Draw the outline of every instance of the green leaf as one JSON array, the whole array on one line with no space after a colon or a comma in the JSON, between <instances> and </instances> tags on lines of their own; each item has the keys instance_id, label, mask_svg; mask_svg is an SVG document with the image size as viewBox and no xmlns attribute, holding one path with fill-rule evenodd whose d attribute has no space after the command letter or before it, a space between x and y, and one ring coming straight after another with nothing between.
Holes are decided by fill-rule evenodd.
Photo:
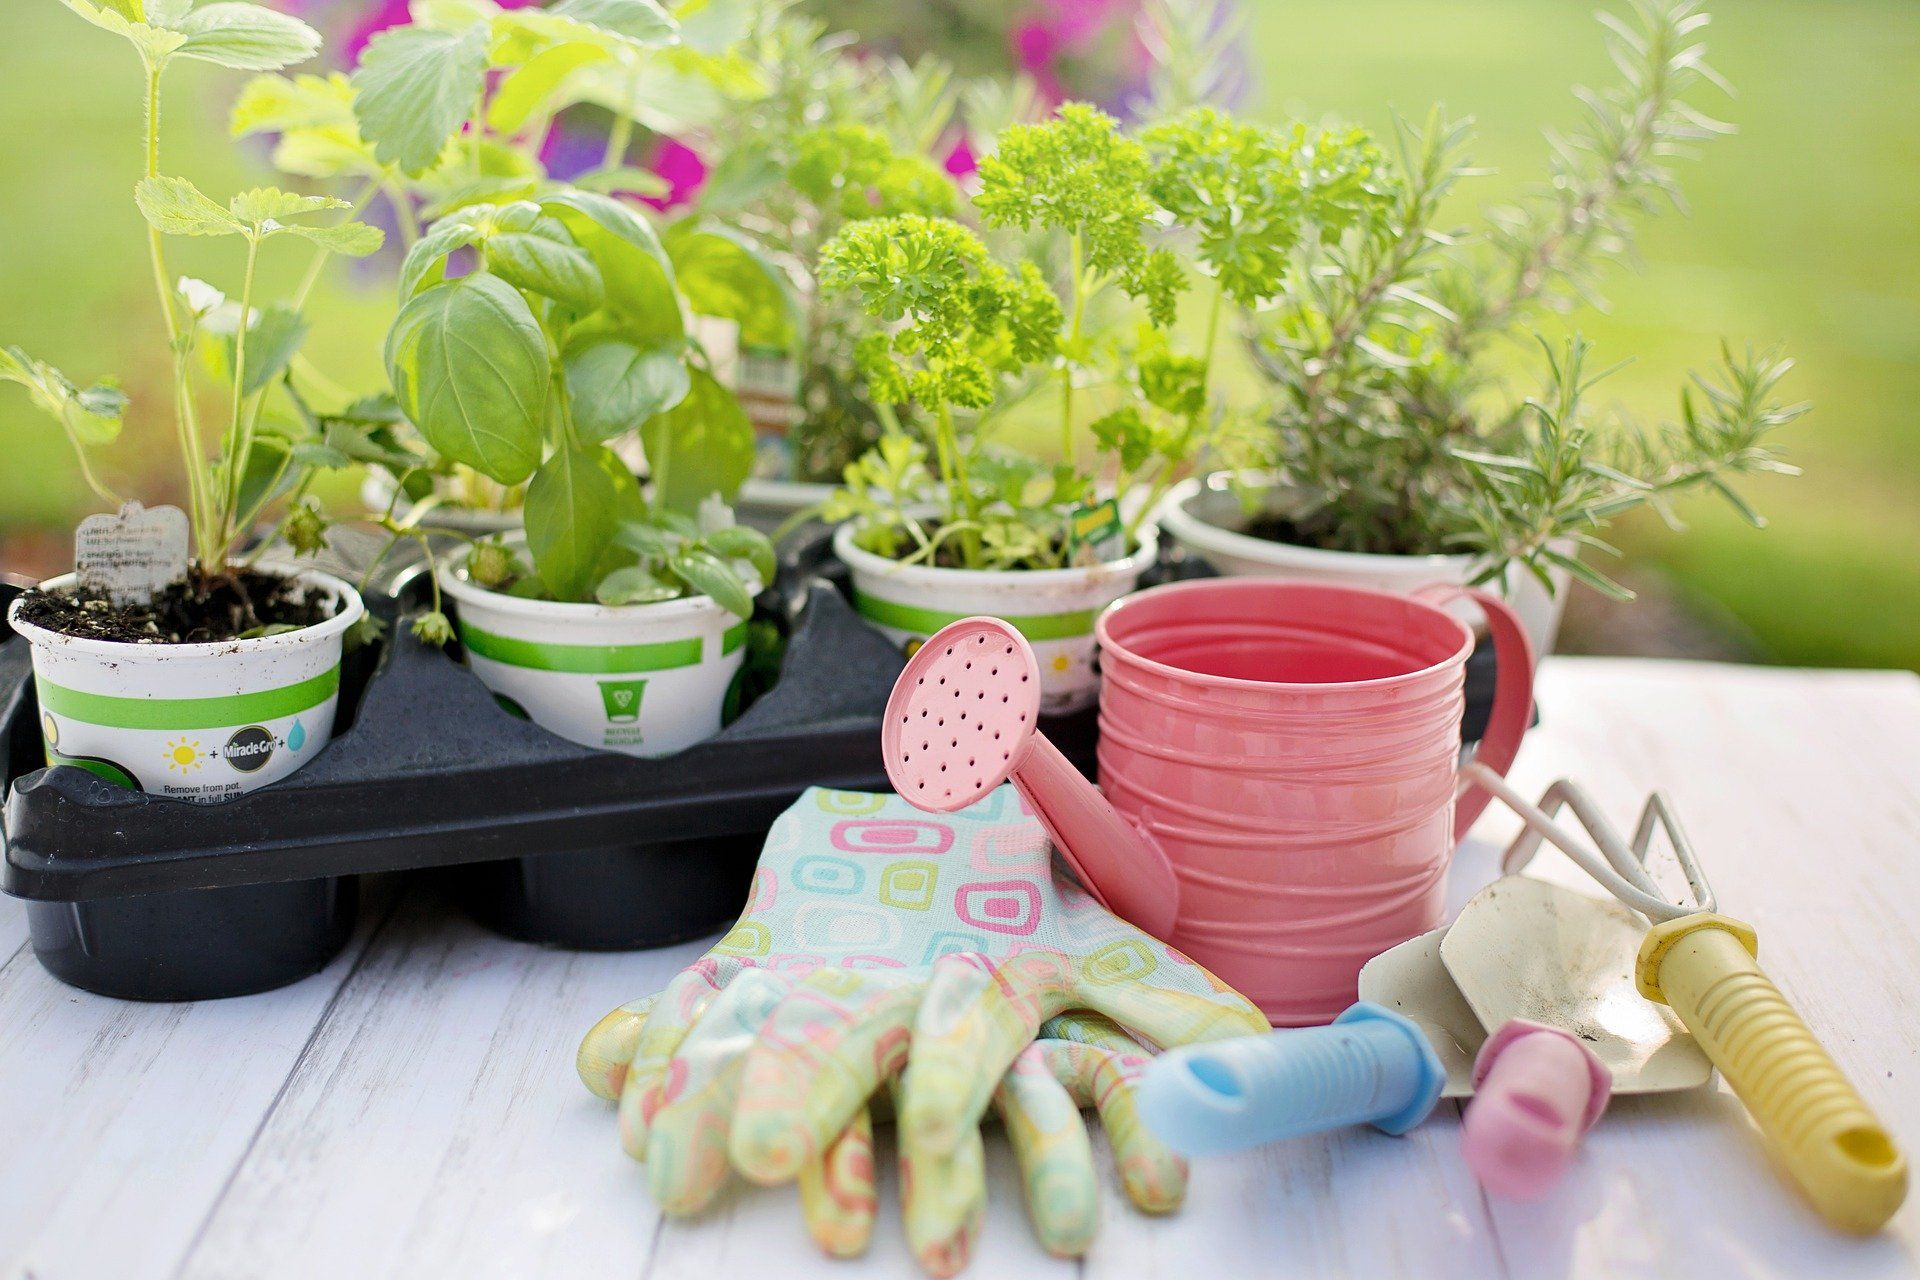
<instances>
[{"instance_id":1,"label":"green leaf","mask_svg":"<svg viewBox=\"0 0 1920 1280\"><path fill-rule=\"evenodd\" d=\"M674 556L669 563L670 568L697 593L709 596L723 608L743 619L751 617L753 610L752 596L745 582L733 567L709 552L698 549L688 549Z\"/></svg>"},{"instance_id":2,"label":"green leaf","mask_svg":"<svg viewBox=\"0 0 1920 1280\"><path fill-rule=\"evenodd\" d=\"M330 179L348 175L379 177L385 167L374 159L373 148L361 139L356 126L349 124L292 130L281 134L273 149L271 160L275 168L284 173L307 178Z\"/></svg>"},{"instance_id":3,"label":"green leaf","mask_svg":"<svg viewBox=\"0 0 1920 1280\"><path fill-rule=\"evenodd\" d=\"M132 43L150 64L159 67L186 41L187 37L162 25L150 24L140 16L145 10L138 0L105 0L98 4L83 0L62 0L66 7L95 26L118 35Z\"/></svg>"},{"instance_id":4,"label":"green leaf","mask_svg":"<svg viewBox=\"0 0 1920 1280\"><path fill-rule=\"evenodd\" d=\"M745 559L752 565L763 586L773 583L776 571L776 556L772 542L761 531L745 526L735 526L714 531L701 539L706 548L727 559Z\"/></svg>"},{"instance_id":5,"label":"green leaf","mask_svg":"<svg viewBox=\"0 0 1920 1280\"><path fill-rule=\"evenodd\" d=\"M385 234L380 228L362 222L348 222L335 225L319 226L292 224L281 226L277 230L305 239L331 252L352 257L363 257L378 251L384 242Z\"/></svg>"},{"instance_id":6,"label":"green leaf","mask_svg":"<svg viewBox=\"0 0 1920 1280\"><path fill-rule=\"evenodd\" d=\"M658 197L667 195L672 189L669 182L652 171L629 166L616 165L611 167L594 169L575 176L572 180L574 187L605 194L623 193L644 197Z\"/></svg>"},{"instance_id":7,"label":"green leaf","mask_svg":"<svg viewBox=\"0 0 1920 1280\"><path fill-rule=\"evenodd\" d=\"M398 295L403 302L415 296L423 287L439 283L443 275L446 257L457 249L472 244L478 235L470 220L462 218L447 218L435 224L410 249L401 267Z\"/></svg>"},{"instance_id":8,"label":"green leaf","mask_svg":"<svg viewBox=\"0 0 1920 1280\"><path fill-rule=\"evenodd\" d=\"M641 43L657 46L672 43L677 37L680 24L654 0L562 0L548 9L549 13L589 24Z\"/></svg>"},{"instance_id":9,"label":"green leaf","mask_svg":"<svg viewBox=\"0 0 1920 1280\"><path fill-rule=\"evenodd\" d=\"M588 254L570 241L561 225L551 219L541 219L552 224L557 236L544 233L538 223L525 231L503 231L489 235L483 240L486 268L521 289L555 299L582 313L598 309L605 297L600 271Z\"/></svg>"},{"instance_id":10,"label":"green leaf","mask_svg":"<svg viewBox=\"0 0 1920 1280\"><path fill-rule=\"evenodd\" d=\"M131 22L145 22L146 16L142 0L102 0L100 8L109 9Z\"/></svg>"},{"instance_id":11,"label":"green leaf","mask_svg":"<svg viewBox=\"0 0 1920 1280\"><path fill-rule=\"evenodd\" d=\"M603 340L570 351L565 361L565 374L576 427L585 439L606 440L636 428L655 415L676 406L687 396L691 384L685 361L677 345L642 349L620 340Z\"/></svg>"},{"instance_id":12,"label":"green leaf","mask_svg":"<svg viewBox=\"0 0 1920 1280\"><path fill-rule=\"evenodd\" d=\"M279 377L287 368L309 330L309 326L301 314L285 304L276 304L257 311L248 329L244 394L252 395ZM217 375L230 381L233 367L234 340L230 333L224 337L220 347L224 357Z\"/></svg>"},{"instance_id":13,"label":"green leaf","mask_svg":"<svg viewBox=\"0 0 1920 1280\"><path fill-rule=\"evenodd\" d=\"M798 310L790 280L753 242L730 229L716 225L701 227L684 220L669 232L663 244L674 265L680 290L695 313L732 320L740 324L743 345L784 348L792 341Z\"/></svg>"},{"instance_id":14,"label":"green leaf","mask_svg":"<svg viewBox=\"0 0 1920 1280\"><path fill-rule=\"evenodd\" d=\"M245 468L241 476L237 494L237 509L243 512L255 511L287 493L297 481L298 477L291 463L292 445L285 438L263 435L255 439L247 455Z\"/></svg>"},{"instance_id":15,"label":"green leaf","mask_svg":"<svg viewBox=\"0 0 1920 1280\"><path fill-rule=\"evenodd\" d=\"M335 71L325 76L302 74L297 76L259 75L246 82L229 115L230 134L236 138L257 133L279 133L297 129L354 127L351 84L345 76Z\"/></svg>"},{"instance_id":16,"label":"green leaf","mask_svg":"<svg viewBox=\"0 0 1920 1280\"><path fill-rule=\"evenodd\" d=\"M746 0L702 0L702 2L676 6L676 17L680 25L680 41L683 46L707 54L718 55L734 51L752 35L757 5Z\"/></svg>"},{"instance_id":17,"label":"green leaf","mask_svg":"<svg viewBox=\"0 0 1920 1280\"><path fill-rule=\"evenodd\" d=\"M661 579L643 567L630 565L615 570L604 577L595 590L595 598L601 605L614 606L661 602L677 598L683 593L680 586Z\"/></svg>"},{"instance_id":18,"label":"green leaf","mask_svg":"<svg viewBox=\"0 0 1920 1280\"><path fill-rule=\"evenodd\" d=\"M446 187L420 210L422 218L432 221L482 205L497 205L530 198L540 180L533 173L487 173L480 177ZM502 154L500 149L491 139L482 146L483 169Z\"/></svg>"},{"instance_id":19,"label":"green leaf","mask_svg":"<svg viewBox=\"0 0 1920 1280\"><path fill-rule=\"evenodd\" d=\"M520 130L537 113L544 109L557 91L574 72L587 65L608 60L612 55L602 47L582 41L553 46L541 51L505 77L493 95L488 107L488 125L498 133L510 134Z\"/></svg>"},{"instance_id":20,"label":"green leaf","mask_svg":"<svg viewBox=\"0 0 1920 1280\"><path fill-rule=\"evenodd\" d=\"M602 447L595 450L597 460L614 485L615 497L614 511L617 521L644 520L648 513L648 507L639 482L632 470L613 450Z\"/></svg>"},{"instance_id":21,"label":"green leaf","mask_svg":"<svg viewBox=\"0 0 1920 1280\"><path fill-rule=\"evenodd\" d=\"M412 0L408 7L415 24L458 33L477 25L484 26L502 14L501 6L494 0Z\"/></svg>"},{"instance_id":22,"label":"green leaf","mask_svg":"<svg viewBox=\"0 0 1920 1280\"><path fill-rule=\"evenodd\" d=\"M613 536L615 543L634 552L646 560L661 561L671 557L681 546L684 539L643 519L631 518L622 520L618 525Z\"/></svg>"},{"instance_id":23,"label":"green leaf","mask_svg":"<svg viewBox=\"0 0 1920 1280\"><path fill-rule=\"evenodd\" d=\"M185 236L215 236L245 233L249 225L201 192L187 179L168 175L141 179L135 189L135 202L149 224L165 234Z\"/></svg>"},{"instance_id":24,"label":"green leaf","mask_svg":"<svg viewBox=\"0 0 1920 1280\"><path fill-rule=\"evenodd\" d=\"M586 598L593 583L593 573L607 547L615 526L615 488L591 452L573 446L556 451L535 473L526 493L524 513L528 547L538 574L556 600L580 600Z\"/></svg>"},{"instance_id":25,"label":"green leaf","mask_svg":"<svg viewBox=\"0 0 1920 1280\"><path fill-rule=\"evenodd\" d=\"M95 446L110 443L119 433L128 398L111 382L100 382L82 391L55 368L29 356L17 347L0 348L0 382L14 382L26 388L33 404L54 418L71 435L77 446Z\"/></svg>"},{"instance_id":26,"label":"green leaf","mask_svg":"<svg viewBox=\"0 0 1920 1280\"><path fill-rule=\"evenodd\" d=\"M239 193L229 200L229 209L241 222L257 225L272 221L279 222L310 213L350 207L347 201L331 197L302 195L283 191L273 187L257 187Z\"/></svg>"},{"instance_id":27,"label":"green leaf","mask_svg":"<svg viewBox=\"0 0 1920 1280\"><path fill-rule=\"evenodd\" d=\"M178 55L241 70L271 71L306 60L319 51L322 43L319 33L302 21L256 4L225 2L204 5L187 13L176 28L188 38L176 50Z\"/></svg>"},{"instance_id":28,"label":"green leaf","mask_svg":"<svg viewBox=\"0 0 1920 1280\"><path fill-rule=\"evenodd\" d=\"M538 200L544 210L562 221L575 241L598 265L606 288L606 307L618 323L612 326L619 335L645 348L684 338L684 321L671 263L648 221L612 197L569 188L543 194Z\"/></svg>"},{"instance_id":29,"label":"green leaf","mask_svg":"<svg viewBox=\"0 0 1920 1280\"><path fill-rule=\"evenodd\" d=\"M736 398L704 370L691 370L689 392L676 406L647 420L641 428L641 437L652 472L654 503L691 518L705 498L715 493L730 504L753 467L755 444L752 426Z\"/></svg>"},{"instance_id":30,"label":"green leaf","mask_svg":"<svg viewBox=\"0 0 1920 1280\"><path fill-rule=\"evenodd\" d=\"M519 484L539 465L551 379L544 335L521 294L497 277L478 272L428 289L403 306L389 333L385 354L390 380L402 410L436 452L470 466L502 484Z\"/></svg>"},{"instance_id":31,"label":"green leaf","mask_svg":"<svg viewBox=\"0 0 1920 1280\"><path fill-rule=\"evenodd\" d=\"M561 218L572 232L578 224L569 218L567 211L581 216L652 258L665 270L671 272L671 262L651 224L638 212L615 198L595 192L561 188L543 194L539 201L543 208Z\"/></svg>"},{"instance_id":32,"label":"green leaf","mask_svg":"<svg viewBox=\"0 0 1920 1280\"><path fill-rule=\"evenodd\" d=\"M447 142L474 109L484 86L487 66L487 29L481 24L456 33L408 25L387 30L372 38L352 79L356 93L354 106L362 134L373 143L379 162L396 164L412 175L433 168Z\"/></svg>"}]
</instances>

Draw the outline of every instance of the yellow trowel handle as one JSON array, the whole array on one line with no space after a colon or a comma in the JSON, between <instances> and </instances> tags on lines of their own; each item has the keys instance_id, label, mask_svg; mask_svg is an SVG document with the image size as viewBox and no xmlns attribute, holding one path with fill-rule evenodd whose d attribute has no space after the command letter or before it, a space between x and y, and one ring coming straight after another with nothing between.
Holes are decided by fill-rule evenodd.
<instances>
[{"instance_id":1,"label":"yellow trowel handle","mask_svg":"<svg viewBox=\"0 0 1920 1280\"><path fill-rule=\"evenodd\" d=\"M1906 1160L1882 1125L1756 961L1754 932L1749 925L1717 914L1699 913L1654 926L1640 949L1636 976L1642 995L1670 1006L1745 1104L1781 1164L1833 1226L1862 1234L1879 1229L1904 1201L1907 1178Z\"/></svg>"}]
</instances>

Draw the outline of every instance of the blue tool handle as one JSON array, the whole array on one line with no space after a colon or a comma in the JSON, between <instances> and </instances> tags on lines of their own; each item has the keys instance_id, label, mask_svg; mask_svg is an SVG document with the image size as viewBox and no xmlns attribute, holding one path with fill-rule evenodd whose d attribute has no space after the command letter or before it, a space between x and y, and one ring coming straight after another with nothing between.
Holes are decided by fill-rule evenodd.
<instances>
[{"instance_id":1,"label":"blue tool handle","mask_svg":"<svg viewBox=\"0 0 1920 1280\"><path fill-rule=\"evenodd\" d=\"M1176 1151L1189 1155L1215 1154L1366 1122L1394 1135L1405 1132L1429 1115L1445 1082L1445 1071L1425 1035L1408 1019L1381 1006L1364 1002L1352 1006L1330 1025L1186 1046L1159 1056L1146 1071L1138 1089L1139 1112L1148 1129Z\"/></svg>"}]
</instances>

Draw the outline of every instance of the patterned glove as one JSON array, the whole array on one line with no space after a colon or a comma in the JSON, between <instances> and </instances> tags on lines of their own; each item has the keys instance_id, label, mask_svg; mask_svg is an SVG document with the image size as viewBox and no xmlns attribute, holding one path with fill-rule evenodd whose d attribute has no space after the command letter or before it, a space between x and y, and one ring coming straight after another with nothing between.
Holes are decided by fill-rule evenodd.
<instances>
[{"instance_id":1,"label":"patterned glove","mask_svg":"<svg viewBox=\"0 0 1920 1280\"><path fill-rule=\"evenodd\" d=\"M898 1114L909 1242L927 1270L948 1276L965 1264L985 1201L978 1125L990 1104L1001 1114L1020 1159L1028 1204L1043 1245L1060 1254L1083 1253L1094 1229L1091 1160L1077 1108L1099 1105L1136 1204L1161 1211L1178 1205L1185 1171L1133 1121L1130 1083L1145 1043L1163 1047L1266 1030L1254 1006L1176 952L1108 913L1054 864L1044 832L1009 786L964 812L934 818L891 796L811 790L771 828L745 914L729 933L654 999L616 1009L586 1037L579 1061L589 1088L619 1100L622 1144L648 1164L651 1188L667 1212L690 1215L707 1206L732 1168L763 1184L799 1179L810 1229L831 1253L863 1248L873 1217L870 1101L890 1095Z\"/></svg>"}]
</instances>

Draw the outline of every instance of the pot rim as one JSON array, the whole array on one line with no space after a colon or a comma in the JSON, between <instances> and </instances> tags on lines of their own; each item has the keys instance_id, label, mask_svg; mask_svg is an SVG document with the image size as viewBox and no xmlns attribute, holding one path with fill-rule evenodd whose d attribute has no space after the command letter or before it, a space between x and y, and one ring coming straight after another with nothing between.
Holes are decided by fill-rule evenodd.
<instances>
[{"instance_id":1,"label":"pot rim","mask_svg":"<svg viewBox=\"0 0 1920 1280\"><path fill-rule=\"evenodd\" d=\"M1106 661L1124 661L1160 677L1203 685L1208 688L1250 693L1388 689L1432 676L1436 672L1464 664L1475 645L1474 632L1465 622L1432 603L1404 594L1340 584L1253 577L1231 577L1167 583L1131 594L1105 608L1096 620L1095 635ZM1112 618L1159 596L1200 591L1239 592L1276 591L1344 596L1353 601L1388 601L1425 610L1439 617L1459 634L1459 642L1449 656L1413 671L1365 680L1335 681L1265 681L1196 672L1151 658L1115 640L1111 634Z\"/></svg>"},{"instance_id":2,"label":"pot rim","mask_svg":"<svg viewBox=\"0 0 1920 1280\"><path fill-rule=\"evenodd\" d=\"M671 621L683 614L690 618L716 611L738 621L747 621L723 607L709 595L699 594L670 600L613 606L584 602L539 600L517 597L478 586L465 578L465 559L471 548L457 547L439 557L442 590L464 604L475 604L511 616L544 620L599 621ZM756 596L765 588L756 575L750 574L746 576L749 593ZM504 538L509 546L524 546L524 538Z\"/></svg>"},{"instance_id":3,"label":"pot rim","mask_svg":"<svg viewBox=\"0 0 1920 1280\"><path fill-rule=\"evenodd\" d=\"M1233 472L1224 470L1186 478L1169 490L1154 519L1177 538L1197 544L1211 541L1223 551L1254 559L1273 560L1275 547L1286 555L1319 560L1367 572L1408 574L1440 572L1467 573L1481 558L1471 553L1436 553L1418 554L1376 553L1334 550L1257 537L1206 521L1187 509L1187 504L1204 492L1224 492L1236 474L1279 489L1274 471Z\"/></svg>"},{"instance_id":4,"label":"pot rim","mask_svg":"<svg viewBox=\"0 0 1920 1280\"><path fill-rule=\"evenodd\" d=\"M833 541L835 554L851 568L881 577L916 578L929 582L965 580L999 585L1025 585L1038 589L1056 586L1077 585L1104 573L1144 573L1158 557L1158 534L1150 522L1139 530L1139 545L1133 554L1095 564L1043 570L981 570L919 564L909 565L869 552L853 543L859 526L847 521L836 529Z\"/></svg>"},{"instance_id":5,"label":"pot rim","mask_svg":"<svg viewBox=\"0 0 1920 1280\"><path fill-rule=\"evenodd\" d=\"M260 563L255 568L278 573L295 581L326 587L334 595L335 613L329 618L294 631L268 636L190 643L146 643L73 636L22 620L18 615L22 601L16 599L9 608L7 622L30 643L123 662L131 655L153 655L153 659L238 658L297 649L331 640L358 622L367 610L357 588L340 577L314 567L299 567L279 560ZM70 572L39 582L41 589L65 587L74 581L76 573Z\"/></svg>"}]
</instances>

